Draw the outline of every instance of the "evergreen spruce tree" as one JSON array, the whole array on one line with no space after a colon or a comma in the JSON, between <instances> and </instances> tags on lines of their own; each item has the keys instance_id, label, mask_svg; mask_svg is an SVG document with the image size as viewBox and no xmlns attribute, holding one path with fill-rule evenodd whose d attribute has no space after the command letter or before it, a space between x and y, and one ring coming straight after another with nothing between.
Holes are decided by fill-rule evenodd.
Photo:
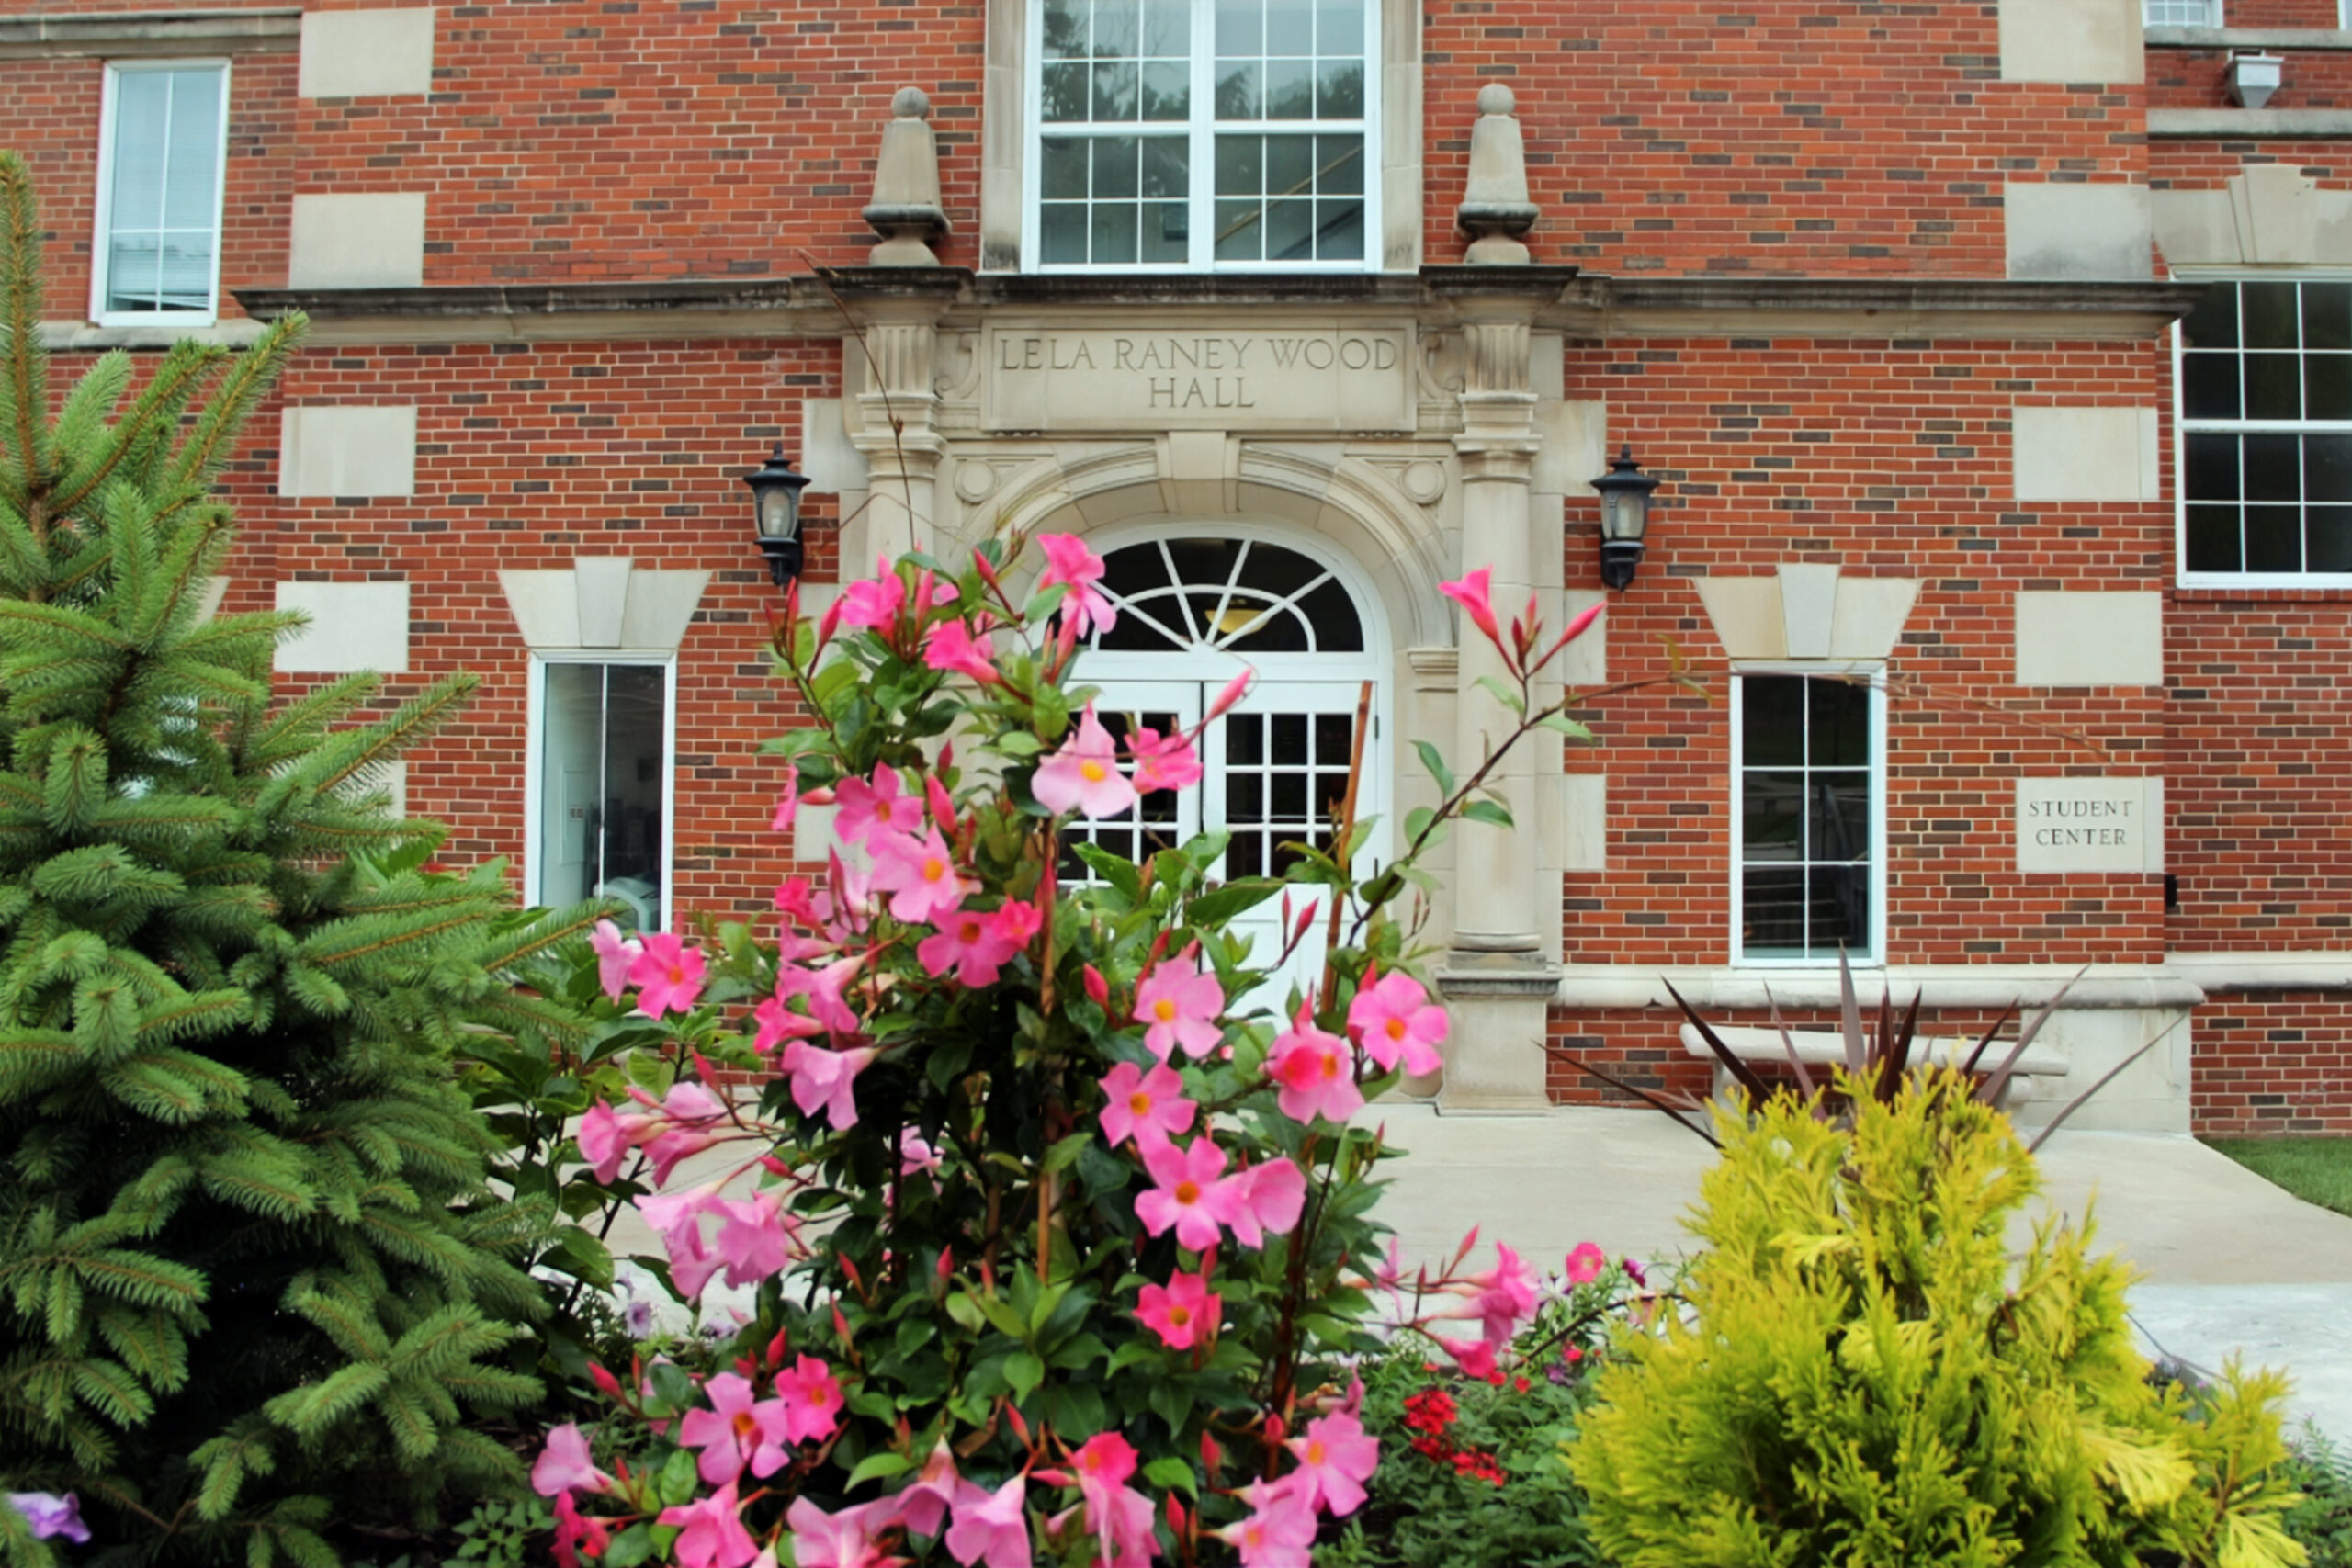
<instances>
[{"instance_id":1,"label":"evergreen spruce tree","mask_svg":"<svg viewBox=\"0 0 2352 1568\"><path fill-rule=\"evenodd\" d=\"M52 406L39 325L38 227L24 164L0 152L0 1491L75 1491L108 1561L279 1561L331 1568L471 1489L513 1485L519 1463L477 1420L539 1395L503 1352L544 1302L521 1260L541 1217L485 1190L485 1125L448 1081L449 1050L471 1030L536 1042L569 1033L567 1016L503 978L594 911L514 920L494 865L463 877L421 873L437 829L396 819L364 781L458 707L471 682L447 681L387 715L362 713L376 678L354 675L273 709L270 655L295 618L277 614L207 616L206 588L232 545L231 514L209 492L237 434L301 334L300 318L277 323L246 352L182 343L140 377L129 355L106 354Z\"/></svg>"}]
</instances>

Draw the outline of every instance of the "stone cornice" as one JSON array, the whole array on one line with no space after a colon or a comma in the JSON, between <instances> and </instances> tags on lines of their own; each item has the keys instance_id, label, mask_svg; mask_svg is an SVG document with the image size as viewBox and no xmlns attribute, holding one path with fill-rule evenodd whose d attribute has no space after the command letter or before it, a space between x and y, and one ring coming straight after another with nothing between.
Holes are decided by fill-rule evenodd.
<instances>
[{"instance_id":1,"label":"stone cornice","mask_svg":"<svg viewBox=\"0 0 2352 1568\"><path fill-rule=\"evenodd\" d=\"M842 268L820 276L353 289L240 288L234 293L245 311L265 318L300 309L313 319L313 340L324 344L839 335L863 305L922 300L973 323L994 312L1282 311L1419 318L1440 325L1479 297L1529 299L1535 327L1585 338L1699 336L1917 338L2146 339L2193 306L2199 288L2170 282L2044 283L1979 279L1833 279L1790 277L1611 278L1561 267L1442 267L1413 275L976 275L960 268Z\"/></svg>"},{"instance_id":2,"label":"stone cornice","mask_svg":"<svg viewBox=\"0 0 2352 1568\"><path fill-rule=\"evenodd\" d=\"M301 9L293 6L252 10L169 10L70 15L33 15L0 17L0 60L86 56L131 55L147 58L294 51L299 46Z\"/></svg>"},{"instance_id":3,"label":"stone cornice","mask_svg":"<svg viewBox=\"0 0 2352 1568\"><path fill-rule=\"evenodd\" d=\"M2243 49L2273 49L2306 51L2352 50L2352 29L2233 28L2152 27L2144 29L2144 41L2149 48L2207 50Z\"/></svg>"},{"instance_id":4,"label":"stone cornice","mask_svg":"<svg viewBox=\"0 0 2352 1568\"><path fill-rule=\"evenodd\" d=\"M2208 109L2150 109L2147 118L2147 134L2154 139L2268 140L2325 140L2352 138L2352 111L2331 109L2268 109L2211 108Z\"/></svg>"}]
</instances>

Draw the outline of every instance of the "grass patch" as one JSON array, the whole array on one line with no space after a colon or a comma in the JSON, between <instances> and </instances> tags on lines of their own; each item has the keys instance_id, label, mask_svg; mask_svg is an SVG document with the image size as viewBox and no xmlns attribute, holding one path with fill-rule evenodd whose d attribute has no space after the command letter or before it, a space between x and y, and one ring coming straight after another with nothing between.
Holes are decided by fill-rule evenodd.
<instances>
[{"instance_id":1,"label":"grass patch","mask_svg":"<svg viewBox=\"0 0 2352 1568\"><path fill-rule=\"evenodd\" d=\"M2210 1146L2304 1201L2352 1216L2352 1137L2263 1139L2229 1138L2204 1140Z\"/></svg>"}]
</instances>

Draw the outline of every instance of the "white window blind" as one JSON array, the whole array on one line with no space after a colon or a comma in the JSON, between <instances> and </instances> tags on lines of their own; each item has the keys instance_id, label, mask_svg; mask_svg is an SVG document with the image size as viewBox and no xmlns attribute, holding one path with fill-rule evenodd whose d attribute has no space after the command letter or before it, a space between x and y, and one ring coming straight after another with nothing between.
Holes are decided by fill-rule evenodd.
<instances>
[{"instance_id":1,"label":"white window blind","mask_svg":"<svg viewBox=\"0 0 2352 1568\"><path fill-rule=\"evenodd\" d=\"M93 318L104 324L131 323L164 316L199 325L216 313L228 83L226 63L172 63L168 65L117 64L107 68L93 286Z\"/></svg>"}]
</instances>

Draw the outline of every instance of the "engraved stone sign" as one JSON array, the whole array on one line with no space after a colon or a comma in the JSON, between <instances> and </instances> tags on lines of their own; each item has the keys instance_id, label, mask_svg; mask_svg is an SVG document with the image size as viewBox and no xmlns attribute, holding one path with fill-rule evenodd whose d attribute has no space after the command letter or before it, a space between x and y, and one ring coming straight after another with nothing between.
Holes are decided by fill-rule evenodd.
<instances>
[{"instance_id":1,"label":"engraved stone sign","mask_svg":"<svg viewBox=\"0 0 2352 1568\"><path fill-rule=\"evenodd\" d=\"M982 424L989 430L1209 429L1316 432L1410 431L1415 421L1409 326L1349 326L1327 321L1287 328L1226 328L1210 324L1138 328L991 323L983 331Z\"/></svg>"},{"instance_id":2,"label":"engraved stone sign","mask_svg":"<svg viewBox=\"0 0 2352 1568\"><path fill-rule=\"evenodd\" d=\"M2163 781L2157 778L2105 777L2098 778L2032 778L2016 780L2016 852L2018 871L2024 874L2105 873L2109 874L2154 874L2163 871Z\"/></svg>"}]
</instances>

